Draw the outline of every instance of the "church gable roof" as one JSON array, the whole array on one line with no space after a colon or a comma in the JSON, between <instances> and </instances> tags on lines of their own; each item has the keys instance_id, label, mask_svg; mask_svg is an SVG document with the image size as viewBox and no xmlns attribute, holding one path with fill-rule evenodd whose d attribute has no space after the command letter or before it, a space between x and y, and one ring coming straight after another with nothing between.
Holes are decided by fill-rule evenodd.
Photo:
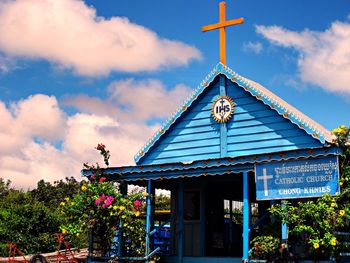
<instances>
[{"instance_id":1,"label":"church gable roof","mask_svg":"<svg viewBox=\"0 0 350 263\"><path fill-rule=\"evenodd\" d=\"M135 158L136 164L145 156L149 154L151 149L163 137L165 133L169 134L169 130L179 119L179 118L184 116L188 113L188 109L193 106L198 99L214 81L217 76L221 74L225 75L227 79L231 80L231 83L235 84L256 99L259 100L289 121L295 124L302 130L323 144L327 142L332 142L332 137L329 131L283 100L259 84L241 76L226 66L220 63L219 62L194 91L188 99L165 123L154 135L136 155Z\"/></svg>"}]
</instances>

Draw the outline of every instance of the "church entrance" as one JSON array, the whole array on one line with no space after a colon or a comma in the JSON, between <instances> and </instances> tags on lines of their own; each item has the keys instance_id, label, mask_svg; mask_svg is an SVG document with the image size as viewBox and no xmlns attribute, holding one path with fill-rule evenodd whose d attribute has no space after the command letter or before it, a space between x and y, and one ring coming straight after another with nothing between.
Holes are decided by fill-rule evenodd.
<instances>
[{"instance_id":1,"label":"church entrance","mask_svg":"<svg viewBox=\"0 0 350 263\"><path fill-rule=\"evenodd\" d=\"M184 255L194 257L200 256L213 257L242 257L243 241L242 243L243 221L243 200L242 202L243 190L242 188L243 182L241 174L228 175L194 179L185 182L184 197ZM254 222L259 216L258 204L255 200L255 190L254 175L250 173L250 206L251 222Z\"/></svg>"},{"instance_id":2,"label":"church entrance","mask_svg":"<svg viewBox=\"0 0 350 263\"><path fill-rule=\"evenodd\" d=\"M206 256L229 257L242 257L242 243L243 221L243 204L242 197L243 193L242 188L242 177L238 175L229 180L211 182L206 190L206 237L205 235L206 241ZM250 196L251 206L251 215L258 218L258 204L251 201L255 200L255 196ZM251 193L256 189L250 189Z\"/></svg>"}]
</instances>

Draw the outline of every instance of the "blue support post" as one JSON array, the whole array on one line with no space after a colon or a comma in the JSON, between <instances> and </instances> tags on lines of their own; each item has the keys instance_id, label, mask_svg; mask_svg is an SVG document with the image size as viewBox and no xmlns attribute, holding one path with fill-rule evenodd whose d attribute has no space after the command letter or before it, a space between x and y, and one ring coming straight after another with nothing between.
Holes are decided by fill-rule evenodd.
<instances>
[{"instance_id":1,"label":"blue support post","mask_svg":"<svg viewBox=\"0 0 350 263\"><path fill-rule=\"evenodd\" d=\"M122 257L123 255L123 248L124 244L123 235L123 222L121 221L120 220L117 235L117 245L118 243L117 249L117 253L118 257ZM127 194L127 185L125 182L121 182L119 185L119 191L122 195L124 198Z\"/></svg>"},{"instance_id":2,"label":"blue support post","mask_svg":"<svg viewBox=\"0 0 350 263\"><path fill-rule=\"evenodd\" d=\"M149 262L148 255L150 254L151 250L150 238L151 226L151 219L152 209L151 204L152 192L152 182L150 179L147 183L147 195L148 193L146 200L146 242L145 255L146 259L145 262Z\"/></svg>"},{"instance_id":3,"label":"blue support post","mask_svg":"<svg viewBox=\"0 0 350 263\"><path fill-rule=\"evenodd\" d=\"M182 263L183 262L183 258L184 238L184 191L184 186L183 181L184 180L180 179L178 191L178 218L179 222L178 227L178 263Z\"/></svg>"},{"instance_id":4,"label":"blue support post","mask_svg":"<svg viewBox=\"0 0 350 263\"><path fill-rule=\"evenodd\" d=\"M177 229L175 226L176 222L176 218L173 216L171 216L171 224L170 222L171 229L171 233L170 250L170 254L176 254L175 247L176 249L175 243L176 245L176 233ZM175 195L176 196L175 192L177 188L173 187L175 188L172 187L170 197L171 195L171 214L174 215L175 211L177 211L176 199Z\"/></svg>"},{"instance_id":5,"label":"blue support post","mask_svg":"<svg viewBox=\"0 0 350 263\"><path fill-rule=\"evenodd\" d=\"M151 195L151 208L150 225L150 230L151 232L154 231L155 227L154 228L155 222L155 198L156 194L155 191L155 187L153 183L151 186L151 191L150 189ZM153 251L155 247L154 246L154 235L151 235L150 238L150 251Z\"/></svg>"},{"instance_id":6,"label":"blue support post","mask_svg":"<svg viewBox=\"0 0 350 263\"><path fill-rule=\"evenodd\" d=\"M200 190L200 232L201 230L200 239L200 256L205 256L205 244L206 226L206 213L205 206L206 208L205 199L205 183L202 182Z\"/></svg>"},{"instance_id":7,"label":"blue support post","mask_svg":"<svg viewBox=\"0 0 350 263\"><path fill-rule=\"evenodd\" d=\"M92 230L90 230L88 236L89 236L88 241L89 239L88 246L88 254L87 261L88 263L92 262L92 259L91 258L93 254L93 237Z\"/></svg>"},{"instance_id":8,"label":"blue support post","mask_svg":"<svg viewBox=\"0 0 350 263\"><path fill-rule=\"evenodd\" d=\"M249 187L248 172L243 172L243 255L242 259L243 263L248 261L249 243L249 230L250 232L249 226L250 218L249 220L250 213L249 192Z\"/></svg>"},{"instance_id":9,"label":"blue support post","mask_svg":"<svg viewBox=\"0 0 350 263\"><path fill-rule=\"evenodd\" d=\"M282 223L282 242L283 242L287 241L288 237L288 225L284 223ZM283 207L287 206L286 205L283 199L281 202L281 206Z\"/></svg>"}]
</instances>

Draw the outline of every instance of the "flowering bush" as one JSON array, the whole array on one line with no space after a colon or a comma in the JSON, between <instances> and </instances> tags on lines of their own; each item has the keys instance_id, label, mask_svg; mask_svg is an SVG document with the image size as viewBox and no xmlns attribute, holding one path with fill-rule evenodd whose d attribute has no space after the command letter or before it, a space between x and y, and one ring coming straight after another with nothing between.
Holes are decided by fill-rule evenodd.
<instances>
[{"instance_id":1,"label":"flowering bush","mask_svg":"<svg viewBox=\"0 0 350 263\"><path fill-rule=\"evenodd\" d=\"M251 252L251 257L257 259L267 259L272 257L272 256L278 248L280 243L279 239L272 236L259 236L254 238L251 242L252 247Z\"/></svg>"},{"instance_id":2,"label":"flowering bush","mask_svg":"<svg viewBox=\"0 0 350 263\"><path fill-rule=\"evenodd\" d=\"M111 246L117 231L121 231L125 237L127 237L124 250L134 253L134 257L143 253L144 228L143 222L139 217L144 210L145 206L145 195L139 192L134 192L126 196L118 192L118 187L113 183L108 181L108 177L104 175L98 164L92 165L84 164L84 168L92 172L88 182L84 183L81 187L79 193L72 198L65 198L60 205L62 214L66 215L67 221L60 228L64 235L78 237L83 233L89 232L93 234L95 238L99 240L100 252L104 256ZM108 165L109 153L103 144L99 144L97 148L103 156Z\"/></svg>"},{"instance_id":3,"label":"flowering bush","mask_svg":"<svg viewBox=\"0 0 350 263\"><path fill-rule=\"evenodd\" d=\"M336 137L334 142L342 149L343 153L340 157L340 172L339 185L341 190L340 195L336 196L325 195L317 199L304 202L293 203L286 203L286 206L275 205L270 208L270 212L289 226L289 232L293 241L303 242L305 247L309 250L310 254L317 258L327 258L331 253L336 255L339 248L339 242L335 233L337 231L348 230L350 227L350 145L349 141L350 137L350 129L343 125L331 131Z\"/></svg>"},{"instance_id":4,"label":"flowering bush","mask_svg":"<svg viewBox=\"0 0 350 263\"><path fill-rule=\"evenodd\" d=\"M345 226L350 216L349 207L345 207L337 202L339 197L333 197L329 195L325 195L315 201L299 202L293 205L287 202L285 206L275 205L270 208L270 212L282 219L283 222L288 224L290 234L297 240L302 240L312 255L318 255L321 257L328 257L330 252L336 252L337 248L337 238L335 235L335 230Z\"/></svg>"},{"instance_id":5,"label":"flowering bush","mask_svg":"<svg viewBox=\"0 0 350 263\"><path fill-rule=\"evenodd\" d=\"M342 190L343 194L347 194L347 197L349 197L350 181L350 128L343 125L342 125L337 128L332 130L332 134L336 136L335 143L342 149L343 153L343 154L340 159L341 164L340 166L341 172L341 176L339 182L340 186ZM348 193L343 193L346 192Z\"/></svg>"},{"instance_id":6,"label":"flowering bush","mask_svg":"<svg viewBox=\"0 0 350 263\"><path fill-rule=\"evenodd\" d=\"M109 165L110 151L106 149L105 145L101 143L97 145L96 149L101 152L99 153L103 156L105 164L108 166Z\"/></svg>"}]
</instances>

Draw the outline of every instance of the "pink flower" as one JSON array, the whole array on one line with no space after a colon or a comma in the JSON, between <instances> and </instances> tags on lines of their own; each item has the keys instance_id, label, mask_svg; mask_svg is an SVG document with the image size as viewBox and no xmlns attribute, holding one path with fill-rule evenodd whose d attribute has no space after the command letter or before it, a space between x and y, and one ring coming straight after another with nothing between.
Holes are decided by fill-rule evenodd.
<instances>
[{"instance_id":1,"label":"pink flower","mask_svg":"<svg viewBox=\"0 0 350 263\"><path fill-rule=\"evenodd\" d=\"M112 196L108 196L105 202L105 205L108 206L109 206L114 202L114 198Z\"/></svg>"},{"instance_id":2,"label":"pink flower","mask_svg":"<svg viewBox=\"0 0 350 263\"><path fill-rule=\"evenodd\" d=\"M96 149L99 150L103 150L105 147L105 145L101 143L99 144L98 145Z\"/></svg>"},{"instance_id":3,"label":"pink flower","mask_svg":"<svg viewBox=\"0 0 350 263\"><path fill-rule=\"evenodd\" d=\"M103 201L99 198L98 197L95 201L95 204L98 205Z\"/></svg>"},{"instance_id":4,"label":"pink flower","mask_svg":"<svg viewBox=\"0 0 350 263\"><path fill-rule=\"evenodd\" d=\"M139 200L135 200L134 202L134 206L137 208L141 206L141 201Z\"/></svg>"},{"instance_id":5,"label":"pink flower","mask_svg":"<svg viewBox=\"0 0 350 263\"><path fill-rule=\"evenodd\" d=\"M95 179L95 175L93 173L90 177L91 180L94 180Z\"/></svg>"},{"instance_id":6,"label":"pink flower","mask_svg":"<svg viewBox=\"0 0 350 263\"><path fill-rule=\"evenodd\" d=\"M106 197L103 193L100 197L95 200L95 204L98 205L99 205L106 200Z\"/></svg>"},{"instance_id":7,"label":"pink flower","mask_svg":"<svg viewBox=\"0 0 350 263\"><path fill-rule=\"evenodd\" d=\"M104 182L106 179L106 177L101 177L99 180L100 183Z\"/></svg>"}]
</instances>

